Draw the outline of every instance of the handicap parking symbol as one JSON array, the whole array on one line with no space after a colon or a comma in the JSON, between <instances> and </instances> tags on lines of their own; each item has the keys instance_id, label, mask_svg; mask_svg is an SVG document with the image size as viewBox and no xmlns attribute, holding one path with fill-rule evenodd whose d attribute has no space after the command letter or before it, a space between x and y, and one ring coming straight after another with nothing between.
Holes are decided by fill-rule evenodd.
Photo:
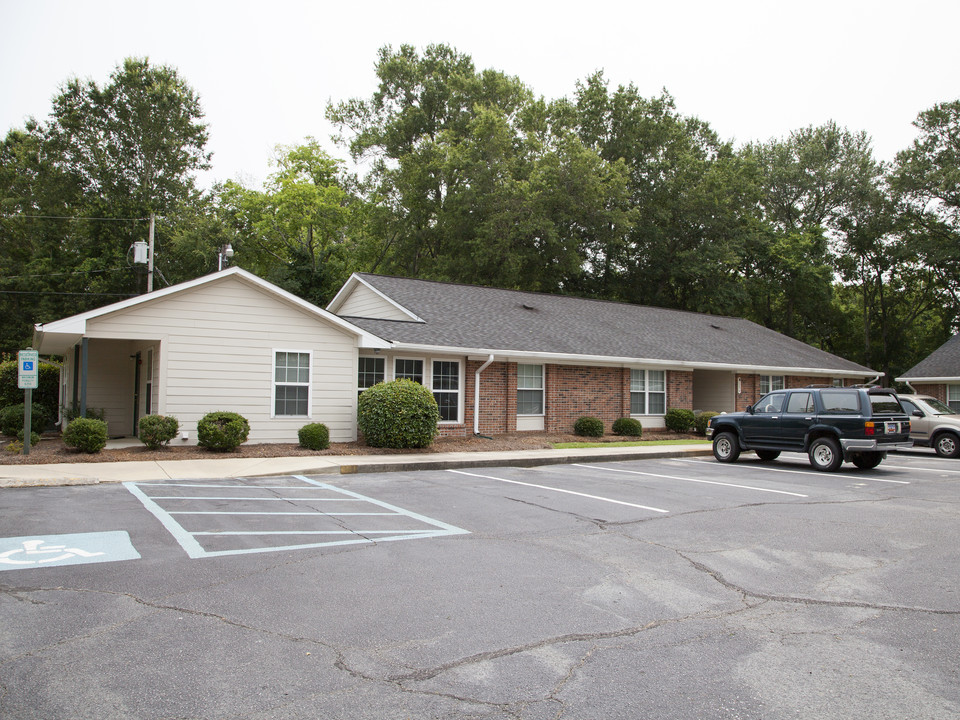
<instances>
[{"instance_id":1,"label":"handicap parking symbol","mask_svg":"<svg viewBox=\"0 0 960 720\"><path fill-rule=\"evenodd\" d=\"M128 533L124 531L0 538L0 570L25 569L137 559L141 557L131 543Z\"/></svg>"}]
</instances>

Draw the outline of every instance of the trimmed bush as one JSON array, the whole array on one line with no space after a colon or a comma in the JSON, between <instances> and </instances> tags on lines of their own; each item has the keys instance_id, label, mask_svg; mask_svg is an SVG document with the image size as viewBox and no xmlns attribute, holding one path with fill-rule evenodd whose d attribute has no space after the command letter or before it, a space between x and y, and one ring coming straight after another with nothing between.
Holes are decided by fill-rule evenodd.
<instances>
[{"instance_id":1,"label":"trimmed bush","mask_svg":"<svg viewBox=\"0 0 960 720\"><path fill-rule=\"evenodd\" d=\"M574 433L580 436L593 437L602 437L604 433L604 426L603 421L598 418L590 416L582 416L575 421L574 426Z\"/></svg>"},{"instance_id":2,"label":"trimmed bush","mask_svg":"<svg viewBox=\"0 0 960 720\"><path fill-rule=\"evenodd\" d=\"M375 447L398 448L420 448L430 446L438 432L439 411L436 401L430 390L420 384L408 379L400 379L395 381L379 383L366 390L360 395L358 403L358 427L368 445Z\"/></svg>"},{"instance_id":3,"label":"trimmed bush","mask_svg":"<svg viewBox=\"0 0 960 720\"><path fill-rule=\"evenodd\" d=\"M627 417L623 417L615 421L612 426L613 433L617 435L623 436L642 437L642 426L641 422L633 418Z\"/></svg>"},{"instance_id":4,"label":"trimmed bush","mask_svg":"<svg viewBox=\"0 0 960 720\"><path fill-rule=\"evenodd\" d=\"M692 410L680 408L669 408L664 416L665 426L672 431L680 433L688 433L694 426L695 420L695 416Z\"/></svg>"},{"instance_id":5,"label":"trimmed bush","mask_svg":"<svg viewBox=\"0 0 960 720\"><path fill-rule=\"evenodd\" d=\"M41 440L41 435L36 432L30 432L30 438L31 446L36 446ZM21 429L17 434L17 441L21 443L21 447L25 437L23 429Z\"/></svg>"},{"instance_id":6,"label":"trimmed bush","mask_svg":"<svg viewBox=\"0 0 960 720\"><path fill-rule=\"evenodd\" d=\"M696 415L694 429L698 435L705 436L708 423L711 418L719 414L714 411L704 411Z\"/></svg>"},{"instance_id":7,"label":"trimmed bush","mask_svg":"<svg viewBox=\"0 0 960 720\"><path fill-rule=\"evenodd\" d=\"M198 421L198 445L214 451L223 452L233 451L241 444L246 441L250 430L249 422L242 416L234 412L216 411L207 414Z\"/></svg>"},{"instance_id":8,"label":"trimmed bush","mask_svg":"<svg viewBox=\"0 0 960 720\"><path fill-rule=\"evenodd\" d=\"M65 445L87 453L97 453L105 447L108 436L107 424L101 420L90 418L77 418L70 422L63 434L63 441Z\"/></svg>"},{"instance_id":9,"label":"trimmed bush","mask_svg":"<svg viewBox=\"0 0 960 720\"><path fill-rule=\"evenodd\" d=\"M176 436L179 430L179 422L175 417L150 414L140 419L138 423L138 431L139 439L149 448L155 450L166 444Z\"/></svg>"},{"instance_id":10,"label":"trimmed bush","mask_svg":"<svg viewBox=\"0 0 960 720\"><path fill-rule=\"evenodd\" d=\"M312 423L302 427L298 432L298 438L300 446L310 450L319 451L329 448L329 431L326 425L319 423Z\"/></svg>"},{"instance_id":11,"label":"trimmed bush","mask_svg":"<svg viewBox=\"0 0 960 720\"><path fill-rule=\"evenodd\" d=\"M24 429L24 409L25 405L22 401L19 405L10 405L0 410L0 432L5 435L15 436ZM37 403L32 403L31 410L31 432L42 433L50 419L45 408Z\"/></svg>"}]
</instances>

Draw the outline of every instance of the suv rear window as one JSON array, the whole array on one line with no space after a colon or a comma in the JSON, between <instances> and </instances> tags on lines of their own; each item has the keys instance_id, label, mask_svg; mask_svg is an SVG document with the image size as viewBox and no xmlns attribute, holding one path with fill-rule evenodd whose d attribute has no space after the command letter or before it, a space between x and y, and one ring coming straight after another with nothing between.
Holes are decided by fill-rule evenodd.
<instances>
[{"instance_id":1,"label":"suv rear window","mask_svg":"<svg viewBox=\"0 0 960 720\"><path fill-rule=\"evenodd\" d=\"M874 414L901 414L904 412L897 397L891 394L871 394L869 396Z\"/></svg>"},{"instance_id":2,"label":"suv rear window","mask_svg":"<svg viewBox=\"0 0 960 720\"><path fill-rule=\"evenodd\" d=\"M825 390L821 392L821 398L824 413L848 414L860 412L859 401L859 394L857 390Z\"/></svg>"}]
</instances>

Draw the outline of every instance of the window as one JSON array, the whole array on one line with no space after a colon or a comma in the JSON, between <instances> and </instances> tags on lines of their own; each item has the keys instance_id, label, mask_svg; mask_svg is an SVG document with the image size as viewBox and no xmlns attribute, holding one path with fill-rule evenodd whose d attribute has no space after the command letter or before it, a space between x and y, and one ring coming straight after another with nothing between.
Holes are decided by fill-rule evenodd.
<instances>
[{"instance_id":1,"label":"window","mask_svg":"<svg viewBox=\"0 0 960 720\"><path fill-rule=\"evenodd\" d=\"M362 393L366 389L385 380L385 363L384 358L374 357L360 357L358 367L358 393Z\"/></svg>"},{"instance_id":2,"label":"window","mask_svg":"<svg viewBox=\"0 0 960 720\"><path fill-rule=\"evenodd\" d=\"M311 352L277 351L274 354L274 409L273 416L296 416L305 417L310 415L310 384Z\"/></svg>"},{"instance_id":3,"label":"window","mask_svg":"<svg viewBox=\"0 0 960 720\"><path fill-rule=\"evenodd\" d=\"M517 415L544 415L544 393L543 370L543 365L517 364Z\"/></svg>"},{"instance_id":4,"label":"window","mask_svg":"<svg viewBox=\"0 0 960 720\"><path fill-rule=\"evenodd\" d=\"M762 398L757 404L754 409L756 413L779 413L782 409L785 397L785 393L773 393Z\"/></svg>"},{"instance_id":5,"label":"window","mask_svg":"<svg viewBox=\"0 0 960 720\"><path fill-rule=\"evenodd\" d=\"M960 413L960 385L947 385L946 390L946 395L947 405L955 412Z\"/></svg>"},{"instance_id":6,"label":"window","mask_svg":"<svg viewBox=\"0 0 960 720\"><path fill-rule=\"evenodd\" d=\"M432 361L432 389L439 408L441 422L459 422L459 415L460 363L456 361Z\"/></svg>"},{"instance_id":7,"label":"window","mask_svg":"<svg viewBox=\"0 0 960 720\"><path fill-rule=\"evenodd\" d=\"M665 371L631 369L630 389L631 395L631 415L660 415L666 413L666 398Z\"/></svg>"},{"instance_id":8,"label":"window","mask_svg":"<svg viewBox=\"0 0 960 720\"><path fill-rule=\"evenodd\" d=\"M857 390L841 390L823 390L820 395L824 413L847 414L860 413L859 395Z\"/></svg>"},{"instance_id":9,"label":"window","mask_svg":"<svg viewBox=\"0 0 960 720\"><path fill-rule=\"evenodd\" d=\"M806 392L796 393L790 395L787 406L786 413L813 413L815 410L811 393Z\"/></svg>"},{"instance_id":10,"label":"window","mask_svg":"<svg viewBox=\"0 0 960 720\"><path fill-rule=\"evenodd\" d=\"M418 383L423 384L423 360L405 359L397 359L395 362L395 379L408 379Z\"/></svg>"},{"instance_id":11,"label":"window","mask_svg":"<svg viewBox=\"0 0 960 720\"><path fill-rule=\"evenodd\" d=\"M760 382L759 391L762 396L770 392L778 390L783 390L785 387L784 376L766 375L759 375Z\"/></svg>"}]
</instances>

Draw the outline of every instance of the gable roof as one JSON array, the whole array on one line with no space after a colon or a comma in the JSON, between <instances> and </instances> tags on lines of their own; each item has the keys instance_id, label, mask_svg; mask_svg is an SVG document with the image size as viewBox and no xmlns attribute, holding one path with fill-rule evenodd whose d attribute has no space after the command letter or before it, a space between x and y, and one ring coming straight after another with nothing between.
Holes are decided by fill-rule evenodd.
<instances>
[{"instance_id":1,"label":"gable roof","mask_svg":"<svg viewBox=\"0 0 960 720\"><path fill-rule=\"evenodd\" d=\"M220 284L230 282L244 282L272 295L278 299L360 338L360 346L380 348L388 346L383 340L337 316L298 297L239 267L232 267L185 282L51 322L35 325L33 347L44 354L61 354L78 342L86 333L89 322L108 315L160 301L170 296L188 292L200 286Z\"/></svg>"},{"instance_id":2,"label":"gable roof","mask_svg":"<svg viewBox=\"0 0 960 720\"><path fill-rule=\"evenodd\" d=\"M957 334L896 380L901 381L951 381L960 379L960 334Z\"/></svg>"},{"instance_id":3,"label":"gable roof","mask_svg":"<svg viewBox=\"0 0 960 720\"><path fill-rule=\"evenodd\" d=\"M744 319L556 295L374 275L355 273L327 309L334 312L345 305L351 291L362 285L387 298L410 317L409 321L386 320L374 317L345 316L350 322L404 349L430 351L453 351L467 354L582 361L648 364L678 367L748 369L801 373L808 371L846 376L878 376L882 374Z\"/></svg>"}]
</instances>

